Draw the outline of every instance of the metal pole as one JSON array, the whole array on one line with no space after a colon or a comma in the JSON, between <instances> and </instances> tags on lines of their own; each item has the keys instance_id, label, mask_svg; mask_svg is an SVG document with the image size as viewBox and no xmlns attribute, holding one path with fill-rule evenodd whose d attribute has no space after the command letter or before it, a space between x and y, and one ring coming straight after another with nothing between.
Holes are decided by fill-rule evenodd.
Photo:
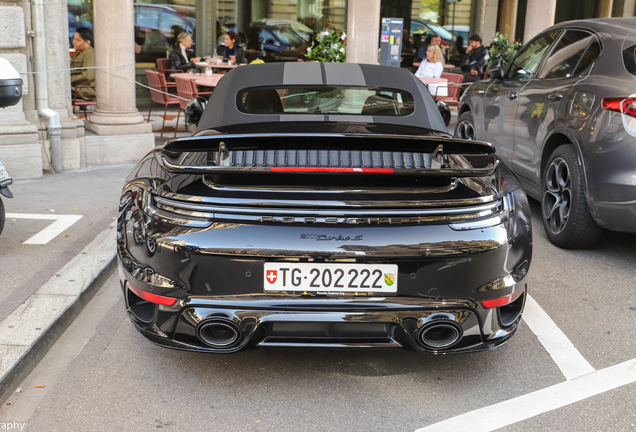
<instances>
[{"instance_id":1,"label":"metal pole","mask_svg":"<svg viewBox=\"0 0 636 432\"><path fill-rule=\"evenodd\" d=\"M50 146L51 162L51 168L54 173L63 173L62 145L61 143L62 127L60 120L60 116L58 112L48 107L48 90L46 56L46 43L44 17L44 4L43 0L31 0L32 23L34 32L34 61L36 92L37 113L48 120L48 130Z\"/></svg>"},{"instance_id":2,"label":"metal pole","mask_svg":"<svg viewBox=\"0 0 636 432\"><path fill-rule=\"evenodd\" d=\"M454 31L455 17L455 13L456 3L458 2L454 2L453 5L453 13L452 26L452 30L451 32L454 37L455 35Z\"/></svg>"}]
</instances>

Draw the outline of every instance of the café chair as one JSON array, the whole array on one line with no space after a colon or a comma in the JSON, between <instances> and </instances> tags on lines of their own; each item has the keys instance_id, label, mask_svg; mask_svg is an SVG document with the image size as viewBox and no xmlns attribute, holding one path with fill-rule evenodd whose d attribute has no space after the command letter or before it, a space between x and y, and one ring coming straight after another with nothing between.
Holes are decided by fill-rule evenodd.
<instances>
[{"instance_id":1,"label":"caf\u00e9 chair","mask_svg":"<svg viewBox=\"0 0 636 432\"><path fill-rule=\"evenodd\" d=\"M452 104L456 105L459 109L459 101L461 85L465 77L461 74L447 73L445 72L441 74L441 78L447 79L447 96L442 96L434 95L434 99L437 101L441 101L447 104L447 105ZM436 92L441 88L445 87L437 87Z\"/></svg>"},{"instance_id":2,"label":"caf\u00e9 chair","mask_svg":"<svg viewBox=\"0 0 636 432\"><path fill-rule=\"evenodd\" d=\"M179 123L180 115L181 111L185 109L190 100L200 96L201 97L209 98L212 92L198 92L198 90L195 81L191 79L176 79L176 84L177 96L183 99L179 99L179 109L175 129L174 138L176 138Z\"/></svg>"},{"instance_id":3,"label":"caf\u00e9 chair","mask_svg":"<svg viewBox=\"0 0 636 432\"><path fill-rule=\"evenodd\" d=\"M173 81L167 81L168 76L172 73L183 73L183 71L175 69L169 69L170 65L170 59L166 58L157 58L156 63L158 71L166 78L166 84L168 88L175 88L177 84Z\"/></svg>"},{"instance_id":4,"label":"caf\u00e9 chair","mask_svg":"<svg viewBox=\"0 0 636 432\"><path fill-rule=\"evenodd\" d=\"M87 118L87 113L86 106L92 106L96 105L96 100L85 100L78 97L77 92L79 88L95 88L95 85L76 85L72 100L72 104L73 114L77 113L76 112L75 107L80 107L80 110L83 111L85 118Z\"/></svg>"},{"instance_id":5,"label":"caf\u00e9 chair","mask_svg":"<svg viewBox=\"0 0 636 432\"><path fill-rule=\"evenodd\" d=\"M149 87L151 87L151 103L148 115L148 123L150 122L150 118L153 105L155 103L161 104L165 106L160 137L163 137L163 130L165 126L165 121L167 113L167 109L169 105L176 105L180 102L178 98L168 94L168 89L165 76L159 72L153 71L149 69L145 70L148 81Z\"/></svg>"}]
</instances>

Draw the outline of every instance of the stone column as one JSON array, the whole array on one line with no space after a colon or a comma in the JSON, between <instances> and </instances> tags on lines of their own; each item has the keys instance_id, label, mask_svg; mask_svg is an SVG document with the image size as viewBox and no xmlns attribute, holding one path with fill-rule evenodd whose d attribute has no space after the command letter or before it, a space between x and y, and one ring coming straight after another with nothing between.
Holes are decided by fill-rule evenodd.
<instances>
[{"instance_id":1,"label":"stone column","mask_svg":"<svg viewBox=\"0 0 636 432\"><path fill-rule=\"evenodd\" d=\"M613 4L613 0L597 0L596 3L595 18L602 18L611 17L612 15Z\"/></svg>"},{"instance_id":2,"label":"stone column","mask_svg":"<svg viewBox=\"0 0 636 432\"><path fill-rule=\"evenodd\" d=\"M614 17L633 17L636 12L636 0L613 0L612 15Z\"/></svg>"},{"instance_id":3,"label":"stone column","mask_svg":"<svg viewBox=\"0 0 636 432\"><path fill-rule=\"evenodd\" d=\"M217 1L213 2L208 0L196 0L197 25L195 30L196 34L196 44L195 48L196 52L196 56L204 57L205 56L211 56L217 47L216 27L217 15Z\"/></svg>"},{"instance_id":4,"label":"stone column","mask_svg":"<svg viewBox=\"0 0 636 432\"><path fill-rule=\"evenodd\" d=\"M532 0L527 2L524 36L523 42L527 43L535 36L545 29L553 25L554 25L556 5L556 0Z\"/></svg>"},{"instance_id":5,"label":"stone column","mask_svg":"<svg viewBox=\"0 0 636 432\"><path fill-rule=\"evenodd\" d=\"M484 45L489 45L494 38L497 30L497 16L499 4L499 0L474 0L472 13L473 17L471 35L476 34L481 35Z\"/></svg>"},{"instance_id":6,"label":"stone column","mask_svg":"<svg viewBox=\"0 0 636 432\"><path fill-rule=\"evenodd\" d=\"M88 164L99 164L120 163L137 160L154 147L154 137L150 124L146 122L136 107L134 52L134 15L133 0L94 0L94 33L96 56L96 66L103 69L96 72L97 107L86 123L86 129L94 134L86 135L87 160Z\"/></svg>"},{"instance_id":7,"label":"stone column","mask_svg":"<svg viewBox=\"0 0 636 432\"><path fill-rule=\"evenodd\" d=\"M357 63L378 64L378 59L380 18L380 0L349 0L348 4L347 29L347 56L346 61L349 63Z\"/></svg>"},{"instance_id":8,"label":"stone column","mask_svg":"<svg viewBox=\"0 0 636 432\"><path fill-rule=\"evenodd\" d=\"M516 24L518 4L518 0L500 0L499 7L498 32L502 34L508 34L511 41L515 39Z\"/></svg>"},{"instance_id":9,"label":"stone column","mask_svg":"<svg viewBox=\"0 0 636 432\"><path fill-rule=\"evenodd\" d=\"M24 2L4 2L0 7L0 56L8 60L21 75L23 82L23 96L21 101L15 106L0 109L0 159L6 166L14 179L42 178L42 147L39 141L38 128L26 120L24 111L27 105L35 106L32 76L25 73L29 71L27 59L29 53L26 42L26 21L30 22L29 1Z\"/></svg>"}]
</instances>

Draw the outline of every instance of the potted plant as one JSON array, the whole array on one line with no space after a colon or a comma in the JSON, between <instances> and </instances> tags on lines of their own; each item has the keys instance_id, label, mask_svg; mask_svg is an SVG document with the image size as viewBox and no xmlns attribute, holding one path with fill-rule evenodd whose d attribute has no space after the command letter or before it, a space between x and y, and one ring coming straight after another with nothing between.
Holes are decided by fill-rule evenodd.
<instances>
[{"instance_id":1,"label":"potted plant","mask_svg":"<svg viewBox=\"0 0 636 432\"><path fill-rule=\"evenodd\" d=\"M489 67L495 60L501 59L504 67L515 55L522 44L516 40L510 41L508 35L497 32L490 48Z\"/></svg>"},{"instance_id":2,"label":"potted plant","mask_svg":"<svg viewBox=\"0 0 636 432\"><path fill-rule=\"evenodd\" d=\"M313 38L311 46L307 48L307 52L305 56L307 59L324 62L345 62L346 58L346 47L344 44L346 37L345 31L330 30L321 32Z\"/></svg>"}]
</instances>

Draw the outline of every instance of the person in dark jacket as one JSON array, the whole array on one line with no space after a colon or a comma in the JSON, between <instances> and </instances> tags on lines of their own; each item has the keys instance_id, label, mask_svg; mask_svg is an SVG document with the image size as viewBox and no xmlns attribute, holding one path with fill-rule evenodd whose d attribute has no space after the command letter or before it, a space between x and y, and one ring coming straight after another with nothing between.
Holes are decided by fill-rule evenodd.
<instances>
[{"instance_id":1,"label":"person in dark jacket","mask_svg":"<svg viewBox=\"0 0 636 432\"><path fill-rule=\"evenodd\" d=\"M228 31L224 36L224 45L220 45L217 49L217 55L221 56L225 59L231 60L236 64L241 64L246 63L244 48L239 45L239 39L237 35L234 31Z\"/></svg>"},{"instance_id":2,"label":"person in dark jacket","mask_svg":"<svg viewBox=\"0 0 636 432\"><path fill-rule=\"evenodd\" d=\"M488 65L489 56L489 52L488 48L482 45L482 38L478 35L474 35L469 38L469 45L463 58L461 68L464 73L464 82L475 82L483 79L484 74Z\"/></svg>"},{"instance_id":3,"label":"person in dark jacket","mask_svg":"<svg viewBox=\"0 0 636 432\"><path fill-rule=\"evenodd\" d=\"M446 61L446 47L442 45L440 36L436 34L432 34L434 35L429 35L424 43L420 48L417 54L416 62L420 62L426 59L427 57L428 46L431 44L437 45L440 49L442 53L445 63Z\"/></svg>"},{"instance_id":4,"label":"person in dark jacket","mask_svg":"<svg viewBox=\"0 0 636 432\"><path fill-rule=\"evenodd\" d=\"M169 53L170 65L170 69L176 69L184 71L195 68L197 66L193 63L200 61L200 57L188 58L186 49L190 48L192 45L192 38L190 34L184 31L179 34L174 49Z\"/></svg>"}]
</instances>

